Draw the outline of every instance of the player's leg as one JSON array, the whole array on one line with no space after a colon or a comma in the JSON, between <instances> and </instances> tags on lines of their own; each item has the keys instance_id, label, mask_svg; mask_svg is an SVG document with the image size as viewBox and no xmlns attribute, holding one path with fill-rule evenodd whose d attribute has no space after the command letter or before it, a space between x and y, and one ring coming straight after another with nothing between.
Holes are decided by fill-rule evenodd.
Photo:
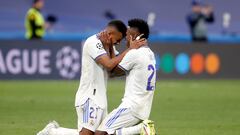
<instances>
[{"instance_id":1,"label":"player's leg","mask_svg":"<svg viewBox=\"0 0 240 135\"><path fill-rule=\"evenodd\" d=\"M101 135L114 134L118 134L118 128L119 129L132 126L137 124L141 122L141 120L134 116L133 116L130 108L122 108L121 106L111 112L102 122L101 124L95 133L95 135ZM140 131L139 133L135 133L141 130L141 125L140 128L135 129L137 128L128 129L128 134L140 134ZM122 130L119 130L120 131L122 132ZM125 130L123 131L124 133L125 131Z\"/></svg>"},{"instance_id":2,"label":"player's leg","mask_svg":"<svg viewBox=\"0 0 240 135\"><path fill-rule=\"evenodd\" d=\"M49 131L55 128L58 128L59 126L59 124L55 121L51 121L53 122L48 123L42 130L37 133L37 135L47 135L51 132Z\"/></svg>"},{"instance_id":3,"label":"player's leg","mask_svg":"<svg viewBox=\"0 0 240 135\"><path fill-rule=\"evenodd\" d=\"M141 132L142 124L140 124L142 123L138 124L134 126L122 128L116 130L115 134L118 135L127 135L140 134Z\"/></svg>"},{"instance_id":4,"label":"player's leg","mask_svg":"<svg viewBox=\"0 0 240 135\"><path fill-rule=\"evenodd\" d=\"M59 128L55 128L51 129L49 135L79 135L79 133L77 129L73 129L60 127Z\"/></svg>"},{"instance_id":5,"label":"player's leg","mask_svg":"<svg viewBox=\"0 0 240 135\"><path fill-rule=\"evenodd\" d=\"M122 128L116 130L114 134L117 135L131 135L135 134L146 135L155 135L156 133L155 134L155 130L154 126L153 121L149 120L144 120L144 121L139 124L138 124L134 126ZM108 132L104 131L97 131L96 130L95 135L108 135Z\"/></svg>"},{"instance_id":6,"label":"player's leg","mask_svg":"<svg viewBox=\"0 0 240 135\"><path fill-rule=\"evenodd\" d=\"M50 122L50 123L46 125L44 129L37 133L37 135L78 135L78 133L77 129L71 129L60 127L59 128L59 124L55 121L54 121Z\"/></svg>"},{"instance_id":7,"label":"player's leg","mask_svg":"<svg viewBox=\"0 0 240 135\"><path fill-rule=\"evenodd\" d=\"M82 128L82 129L79 133L79 135L94 135L94 132L88 129L84 128Z\"/></svg>"},{"instance_id":8,"label":"player's leg","mask_svg":"<svg viewBox=\"0 0 240 135\"><path fill-rule=\"evenodd\" d=\"M105 118L106 114L106 109L102 109L98 106L90 99L89 99L81 106L76 107L77 114L78 118L78 130L80 135L94 135L94 133L99 126L104 116Z\"/></svg>"},{"instance_id":9,"label":"player's leg","mask_svg":"<svg viewBox=\"0 0 240 135\"><path fill-rule=\"evenodd\" d=\"M122 128L117 130L116 133L116 135L131 135L128 133L131 133L143 135L153 135L157 134L155 132L154 124L153 121L149 120L145 120L143 121L139 124L131 127Z\"/></svg>"},{"instance_id":10,"label":"player's leg","mask_svg":"<svg viewBox=\"0 0 240 135\"><path fill-rule=\"evenodd\" d=\"M49 123L44 129L37 133L39 134L36 135L80 135L93 135L95 131L100 124L101 120L106 116L106 109L104 110L99 108L92 100L88 99L82 106L76 107L77 114L78 118L78 130L76 129L70 129L61 127L60 128L58 123L54 121Z\"/></svg>"},{"instance_id":11,"label":"player's leg","mask_svg":"<svg viewBox=\"0 0 240 135\"><path fill-rule=\"evenodd\" d=\"M79 133L77 129L73 129L60 127L57 125L57 127L55 123L57 122L53 121L55 122L51 122L45 126L45 128L39 132L38 133L37 135L80 135L78 134L85 135L91 135L95 134L91 131L87 129L83 128L80 133Z\"/></svg>"},{"instance_id":12,"label":"player's leg","mask_svg":"<svg viewBox=\"0 0 240 135\"><path fill-rule=\"evenodd\" d=\"M93 135L110 135L105 131L97 131L99 130L95 131L95 134Z\"/></svg>"},{"instance_id":13,"label":"player's leg","mask_svg":"<svg viewBox=\"0 0 240 135\"><path fill-rule=\"evenodd\" d=\"M130 135L137 134L141 134L142 124L140 124L130 127L117 129L114 134L117 135ZM108 132L104 131L97 131L96 130L95 135L109 135ZM143 135L145 135L144 133Z\"/></svg>"}]
</instances>

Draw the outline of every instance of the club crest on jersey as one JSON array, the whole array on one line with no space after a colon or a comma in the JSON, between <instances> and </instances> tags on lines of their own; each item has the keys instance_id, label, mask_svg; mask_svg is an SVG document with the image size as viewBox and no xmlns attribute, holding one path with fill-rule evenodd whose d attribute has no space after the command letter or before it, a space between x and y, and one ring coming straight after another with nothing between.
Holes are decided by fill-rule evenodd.
<instances>
[{"instance_id":1,"label":"club crest on jersey","mask_svg":"<svg viewBox=\"0 0 240 135\"><path fill-rule=\"evenodd\" d=\"M93 125L95 124L93 120L90 120L90 125L94 126Z\"/></svg>"},{"instance_id":2,"label":"club crest on jersey","mask_svg":"<svg viewBox=\"0 0 240 135\"><path fill-rule=\"evenodd\" d=\"M102 50L103 49L103 45L101 43L97 43L96 46L98 49Z\"/></svg>"}]
</instances>

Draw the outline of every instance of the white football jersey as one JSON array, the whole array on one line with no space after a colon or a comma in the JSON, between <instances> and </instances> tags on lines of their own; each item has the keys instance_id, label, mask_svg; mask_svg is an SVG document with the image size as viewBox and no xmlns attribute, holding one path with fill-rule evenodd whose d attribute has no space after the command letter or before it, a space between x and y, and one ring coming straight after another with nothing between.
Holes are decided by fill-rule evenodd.
<instances>
[{"instance_id":1,"label":"white football jersey","mask_svg":"<svg viewBox=\"0 0 240 135\"><path fill-rule=\"evenodd\" d=\"M149 47L145 46L138 49L134 49L129 51L125 56L121 62L119 63L119 67L126 71L127 75L125 87L125 92L124 96L121 103L131 108L135 116L143 120L148 119L151 111L152 102L155 88L156 80L156 71L155 67L156 63L154 54Z\"/></svg>"},{"instance_id":2,"label":"white football jersey","mask_svg":"<svg viewBox=\"0 0 240 135\"><path fill-rule=\"evenodd\" d=\"M96 59L103 55L107 54L101 42L98 38L97 35L93 35L87 39L83 46L82 53L82 60L80 84L77 93L76 92L75 106L79 106L83 104L87 101L88 98L92 99L98 106L102 108L106 108L107 106L107 100L106 91L108 75L106 70L101 65L96 62Z\"/></svg>"}]
</instances>

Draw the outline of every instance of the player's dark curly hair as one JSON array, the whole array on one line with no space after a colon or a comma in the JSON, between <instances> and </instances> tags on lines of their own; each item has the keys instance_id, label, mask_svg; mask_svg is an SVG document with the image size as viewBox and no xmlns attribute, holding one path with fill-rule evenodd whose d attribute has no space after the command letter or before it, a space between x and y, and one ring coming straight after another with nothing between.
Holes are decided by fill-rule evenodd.
<instances>
[{"instance_id":1,"label":"player's dark curly hair","mask_svg":"<svg viewBox=\"0 0 240 135\"><path fill-rule=\"evenodd\" d=\"M126 35L127 27L126 26L122 21L118 20L113 20L109 22L108 25L108 26L112 26L116 28L118 31L122 33L123 39Z\"/></svg>"},{"instance_id":2,"label":"player's dark curly hair","mask_svg":"<svg viewBox=\"0 0 240 135\"><path fill-rule=\"evenodd\" d=\"M149 31L150 33L149 28L149 27L147 23L147 22L142 19L141 19L135 18L137 19L132 19L128 21L128 26L135 28L137 28L140 33L145 35L142 36L142 38L144 38L148 39L149 35Z\"/></svg>"}]
</instances>

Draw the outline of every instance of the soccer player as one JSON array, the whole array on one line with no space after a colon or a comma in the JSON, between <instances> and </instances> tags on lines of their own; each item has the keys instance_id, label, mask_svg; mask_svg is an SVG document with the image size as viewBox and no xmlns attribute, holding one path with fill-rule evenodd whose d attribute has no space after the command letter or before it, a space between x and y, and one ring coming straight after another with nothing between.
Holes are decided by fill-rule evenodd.
<instances>
[{"instance_id":1,"label":"soccer player","mask_svg":"<svg viewBox=\"0 0 240 135\"><path fill-rule=\"evenodd\" d=\"M147 44L137 49L132 49L125 55L123 59L114 70L117 74L121 74L126 73L127 77L126 78L125 93L121 103L118 108L114 109L110 114L106 116L95 133L95 135L106 135L108 134L125 135L141 134L148 135L155 135L155 131L153 121L147 120L150 114L152 103L155 88L156 78L156 71L155 66L156 62L155 59L154 54ZM142 35L142 38L148 38L149 34L149 29L148 25L144 20L140 19L133 19L128 21L129 27L127 31L127 40L130 41L132 36L134 39L138 36Z\"/></svg>"},{"instance_id":2,"label":"soccer player","mask_svg":"<svg viewBox=\"0 0 240 135\"><path fill-rule=\"evenodd\" d=\"M99 125L106 115L107 113L107 103L106 88L108 75L107 71L111 71L122 59L129 50L137 48L146 43L146 40L132 41L130 43L130 47L122 53L112 59L113 45L118 43L125 37L127 29L124 23L118 20L113 21L109 22L107 26L104 31L109 36L104 36L104 34L100 34L94 35L88 38L84 44L82 51L82 63L80 84L78 90L76 94L75 104L78 117L78 133L75 129L60 128L56 122L51 122L41 131L36 135L78 135L76 134L85 135L93 135L95 131L99 126Z\"/></svg>"}]
</instances>

